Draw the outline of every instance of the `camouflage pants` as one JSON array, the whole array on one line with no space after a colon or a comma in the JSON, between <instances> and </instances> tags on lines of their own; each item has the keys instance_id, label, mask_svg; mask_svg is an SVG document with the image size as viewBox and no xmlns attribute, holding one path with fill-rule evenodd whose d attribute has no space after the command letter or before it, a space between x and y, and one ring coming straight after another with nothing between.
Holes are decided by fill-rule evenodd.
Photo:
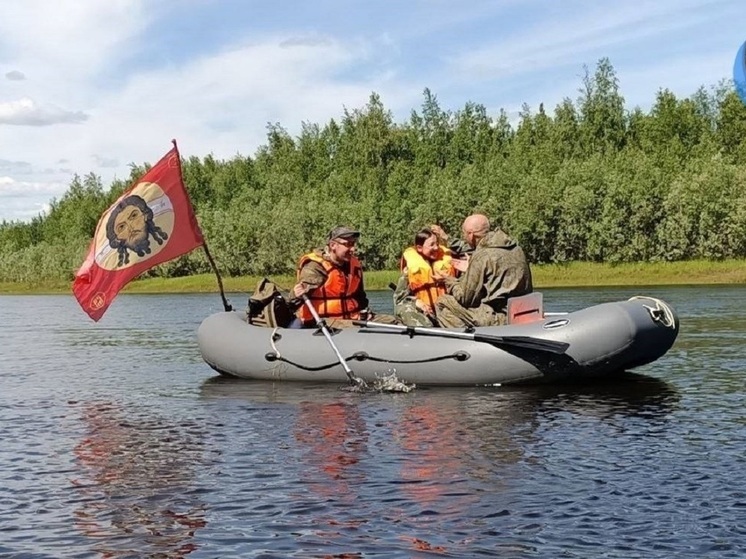
<instances>
[{"instance_id":1,"label":"camouflage pants","mask_svg":"<svg viewBox=\"0 0 746 559\"><path fill-rule=\"evenodd\" d=\"M437 325L424 313L416 307L415 301L411 299L407 299L395 305L395 316L401 323L407 326L418 327L432 327Z\"/></svg>"},{"instance_id":2,"label":"camouflage pants","mask_svg":"<svg viewBox=\"0 0 746 559\"><path fill-rule=\"evenodd\" d=\"M507 323L507 314L503 312L498 313L492 307L483 304L475 308L466 308L460 305L452 295L447 294L440 297L436 303L438 320L440 326L448 328L456 328L499 325Z\"/></svg>"},{"instance_id":3,"label":"camouflage pants","mask_svg":"<svg viewBox=\"0 0 746 559\"><path fill-rule=\"evenodd\" d=\"M325 321L328 327L334 329L342 329L355 327L352 320L336 318L326 318ZM384 324L397 324L398 322L396 318L391 315L374 313L373 315L368 317L367 320Z\"/></svg>"},{"instance_id":4,"label":"camouflage pants","mask_svg":"<svg viewBox=\"0 0 746 559\"><path fill-rule=\"evenodd\" d=\"M387 324L397 324L399 323L395 316L387 314L374 313L371 317L370 315L367 320L380 323Z\"/></svg>"}]
</instances>

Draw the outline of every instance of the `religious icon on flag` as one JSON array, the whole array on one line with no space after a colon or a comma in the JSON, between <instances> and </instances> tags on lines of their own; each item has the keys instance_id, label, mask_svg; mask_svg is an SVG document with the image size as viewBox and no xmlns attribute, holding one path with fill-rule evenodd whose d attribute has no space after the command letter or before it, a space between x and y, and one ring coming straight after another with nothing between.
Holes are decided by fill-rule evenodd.
<instances>
[{"instance_id":1,"label":"religious icon on flag","mask_svg":"<svg viewBox=\"0 0 746 559\"><path fill-rule=\"evenodd\" d=\"M98 321L121 289L130 281L152 267L187 253L205 243L183 182L179 152L174 140L174 147L134 185L120 196L104 213L99 221L85 261L76 273L72 288L74 295L83 309L94 321Z\"/></svg>"}]
</instances>

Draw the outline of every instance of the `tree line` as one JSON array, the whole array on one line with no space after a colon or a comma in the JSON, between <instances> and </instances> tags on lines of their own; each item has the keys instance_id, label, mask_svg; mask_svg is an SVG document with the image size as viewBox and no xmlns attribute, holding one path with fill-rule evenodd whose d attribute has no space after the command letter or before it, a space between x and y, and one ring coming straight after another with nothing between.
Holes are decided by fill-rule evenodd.
<instances>
[{"instance_id":1,"label":"tree line","mask_svg":"<svg viewBox=\"0 0 746 559\"><path fill-rule=\"evenodd\" d=\"M393 269L418 228L435 222L457 235L464 216L481 211L519 240L533 263L670 261L746 257L746 108L727 81L680 99L667 89L660 89L649 111L627 110L612 63L602 58L592 73L587 69L576 99L566 98L549 113L542 104L535 110L524 104L516 122L503 110L491 118L483 105L469 102L455 112L443 110L432 91L425 89L422 107L398 124L375 92L363 108L347 110L324 125L304 122L299 136L293 137L278 123L268 124L266 141L252 157L238 155L228 160L192 157L182 161L185 183L213 257L224 275L267 275L293 272L300 254L323 244L326 232L339 223L362 230L359 249L367 270ZM97 175L75 176L62 198L51 201L51 210L29 221L0 223L0 281L32 283L49 280L69 280L82 262L100 216L113 201L145 172L149 165L132 165L130 177L105 187ZM151 270L148 274L171 277L211 271L202 251L195 252Z\"/></svg>"}]
</instances>

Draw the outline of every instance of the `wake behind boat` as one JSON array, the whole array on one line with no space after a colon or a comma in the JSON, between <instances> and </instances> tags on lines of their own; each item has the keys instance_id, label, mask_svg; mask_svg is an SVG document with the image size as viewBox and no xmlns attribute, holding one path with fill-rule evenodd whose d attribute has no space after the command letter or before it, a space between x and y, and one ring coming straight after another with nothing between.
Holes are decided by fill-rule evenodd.
<instances>
[{"instance_id":1,"label":"wake behind boat","mask_svg":"<svg viewBox=\"0 0 746 559\"><path fill-rule=\"evenodd\" d=\"M600 304L559 316L541 316L527 323L478 328L471 332L435 329L392 328L370 323L365 326L339 330L332 333L334 344L357 377L370 383L394 372L399 380L418 385L484 385L522 383L543 383L579 378L603 377L650 363L662 357L673 345L679 331L679 320L674 310L663 301L649 297L634 297L628 300ZM346 373L323 334L317 329L268 328L249 324L241 313L221 312L207 317L198 328L198 341L202 357L208 365L221 374L250 379L343 383L348 380Z\"/></svg>"}]
</instances>

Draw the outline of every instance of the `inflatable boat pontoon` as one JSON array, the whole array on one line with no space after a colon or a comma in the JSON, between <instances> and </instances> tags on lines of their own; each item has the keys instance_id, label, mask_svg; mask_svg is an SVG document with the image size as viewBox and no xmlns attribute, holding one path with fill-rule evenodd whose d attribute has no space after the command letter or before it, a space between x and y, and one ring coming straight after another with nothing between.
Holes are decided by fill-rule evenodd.
<instances>
[{"instance_id":1,"label":"inflatable boat pontoon","mask_svg":"<svg viewBox=\"0 0 746 559\"><path fill-rule=\"evenodd\" d=\"M648 297L635 297L628 300L600 304L566 314L539 317L525 323L479 328L470 333L459 332L469 339L449 337L458 331L433 329L425 335L403 327L396 330L370 323L366 326L333 331L332 340L356 376L371 383L394 372L400 381L420 385L488 385L518 383L545 383L577 377L603 377L615 372L629 370L655 361L670 349L678 334L679 322L674 310L662 300ZM297 329L269 328L252 325L239 312L220 312L207 317L198 328L199 349L206 363L221 374L250 379L346 383L348 378L328 340L319 329Z\"/></svg>"}]
</instances>

